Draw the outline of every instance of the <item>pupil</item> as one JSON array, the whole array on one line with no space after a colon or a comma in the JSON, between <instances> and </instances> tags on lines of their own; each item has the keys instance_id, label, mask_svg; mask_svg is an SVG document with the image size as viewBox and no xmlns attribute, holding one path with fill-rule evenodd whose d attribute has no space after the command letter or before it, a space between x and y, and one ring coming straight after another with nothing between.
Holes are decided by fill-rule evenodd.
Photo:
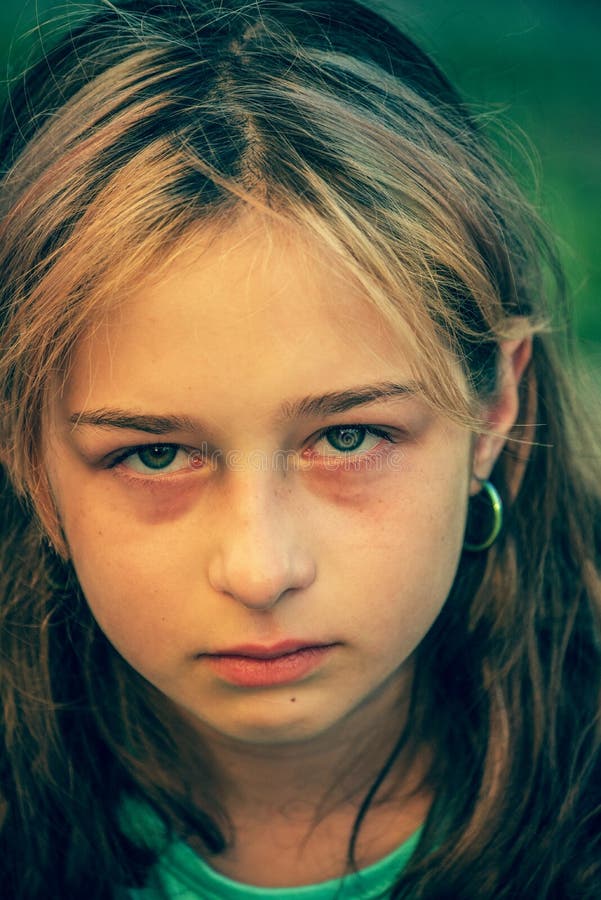
<instances>
[{"instance_id":1,"label":"pupil","mask_svg":"<svg viewBox=\"0 0 601 900\"><path fill-rule=\"evenodd\" d=\"M330 433L328 439L332 446L339 450L353 450L358 448L363 441L365 433L365 429L360 427L352 428L340 428Z\"/></svg>"},{"instance_id":2,"label":"pupil","mask_svg":"<svg viewBox=\"0 0 601 900\"><path fill-rule=\"evenodd\" d=\"M156 469L164 468L171 464L175 458L177 453L177 448L171 446L161 445L157 445L139 451L139 457L143 464L149 468Z\"/></svg>"}]
</instances>

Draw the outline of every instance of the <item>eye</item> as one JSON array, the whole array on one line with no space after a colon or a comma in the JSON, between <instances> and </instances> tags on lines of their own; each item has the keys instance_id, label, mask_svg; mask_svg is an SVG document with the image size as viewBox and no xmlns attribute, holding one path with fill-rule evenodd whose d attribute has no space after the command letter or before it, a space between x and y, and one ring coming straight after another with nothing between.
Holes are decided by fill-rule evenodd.
<instances>
[{"instance_id":1,"label":"eye","mask_svg":"<svg viewBox=\"0 0 601 900\"><path fill-rule=\"evenodd\" d=\"M175 444L155 444L132 448L114 461L113 466L122 465L126 468L141 475L164 474L170 474L188 467L193 466L192 459L193 451Z\"/></svg>"},{"instance_id":2,"label":"eye","mask_svg":"<svg viewBox=\"0 0 601 900\"><path fill-rule=\"evenodd\" d=\"M368 453L380 444L384 440L392 442L392 436L387 432L369 425L345 425L331 427L321 432L313 446L315 448L325 443L325 449L336 451L319 455L334 457L338 455L349 456L360 450L362 454Z\"/></svg>"}]
</instances>

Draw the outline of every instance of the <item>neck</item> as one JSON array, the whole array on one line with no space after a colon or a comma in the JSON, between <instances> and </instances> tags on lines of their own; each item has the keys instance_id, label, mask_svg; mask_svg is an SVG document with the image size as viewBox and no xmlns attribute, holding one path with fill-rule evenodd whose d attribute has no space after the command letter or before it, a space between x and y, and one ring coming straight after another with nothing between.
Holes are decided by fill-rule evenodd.
<instances>
[{"instance_id":1,"label":"neck","mask_svg":"<svg viewBox=\"0 0 601 900\"><path fill-rule=\"evenodd\" d=\"M232 840L226 852L211 858L211 865L230 878L265 887L301 885L340 877L345 869L350 837L364 798L393 751L406 722L408 702L399 703L398 689L392 704L390 695L371 699L367 707L323 733L304 741L269 743L240 742L197 721L193 725L211 752L220 786L220 798L232 828ZM408 744L399 753L375 794L361 828L356 848L356 861L361 868L378 860L404 842L424 820L432 798L423 784L431 760L428 751L412 752Z\"/></svg>"},{"instance_id":2,"label":"neck","mask_svg":"<svg viewBox=\"0 0 601 900\"><path fill-rule=\"evenodd\" d=\"M388 761L406 724L408 697L399 700L397 688L391 703L393 692L371 699L369 704L332 728L303 741L268 743L242 741L220 733L197 721L194 728L210 751L215 764L223 806L233 822L248 815L256 820L261 813L267 816L294 811L297 816L303 811L307 818L319 817L341 808L356 814L366 794ZM427 755L422 751L416 754L408 743L398 755L374 797L374 805L390 802L391 797L408 796L419 787L427 769Z\"/></svg>"}]
</instances>

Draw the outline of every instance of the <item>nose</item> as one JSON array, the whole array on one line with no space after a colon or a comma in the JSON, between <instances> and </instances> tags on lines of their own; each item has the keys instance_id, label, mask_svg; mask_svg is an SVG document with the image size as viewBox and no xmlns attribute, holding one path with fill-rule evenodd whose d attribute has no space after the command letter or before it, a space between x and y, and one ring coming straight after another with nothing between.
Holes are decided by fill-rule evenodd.
<instances>
[{"instance_id":1,"label":"nose","mask_svg":"<svg viewBox=\"0 0 601 900\"><path fill-rule=\"evenodd\" d=\"M238 479L236 486L231 485L214 533L215 541L208 572L209 582L216 591L227 594L248 608L259 611L272 609L287 591L306 588L314 581L316 571L314 559L301 535L299 516L290 509L290 505L270 476L265 477L264 473L252 473L253 477Z\"/></svg>"}]
</instances>

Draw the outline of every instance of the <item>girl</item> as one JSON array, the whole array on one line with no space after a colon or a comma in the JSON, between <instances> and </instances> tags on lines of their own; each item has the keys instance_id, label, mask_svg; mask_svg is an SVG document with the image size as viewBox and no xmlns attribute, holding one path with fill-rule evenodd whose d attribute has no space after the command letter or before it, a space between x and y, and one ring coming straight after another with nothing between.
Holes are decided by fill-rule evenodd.
<instances>
[{"instance_id":1,"label":"girl","mask_svg":"<svg viewBox=\"0 0 601 900\"><path fill-rule=\"evenodd\" d=\"M434 64L410 40L371 10L349 0L108 0L60 39L15 87L4 119L1 198L2 572L2 892L6 898L181 898L592 898L601 892L599 461L585 416L566 386L552 344L551 275L561 287L560 273L543 232L487 145L481 127Z\"/></svg>"}]
</instances>

